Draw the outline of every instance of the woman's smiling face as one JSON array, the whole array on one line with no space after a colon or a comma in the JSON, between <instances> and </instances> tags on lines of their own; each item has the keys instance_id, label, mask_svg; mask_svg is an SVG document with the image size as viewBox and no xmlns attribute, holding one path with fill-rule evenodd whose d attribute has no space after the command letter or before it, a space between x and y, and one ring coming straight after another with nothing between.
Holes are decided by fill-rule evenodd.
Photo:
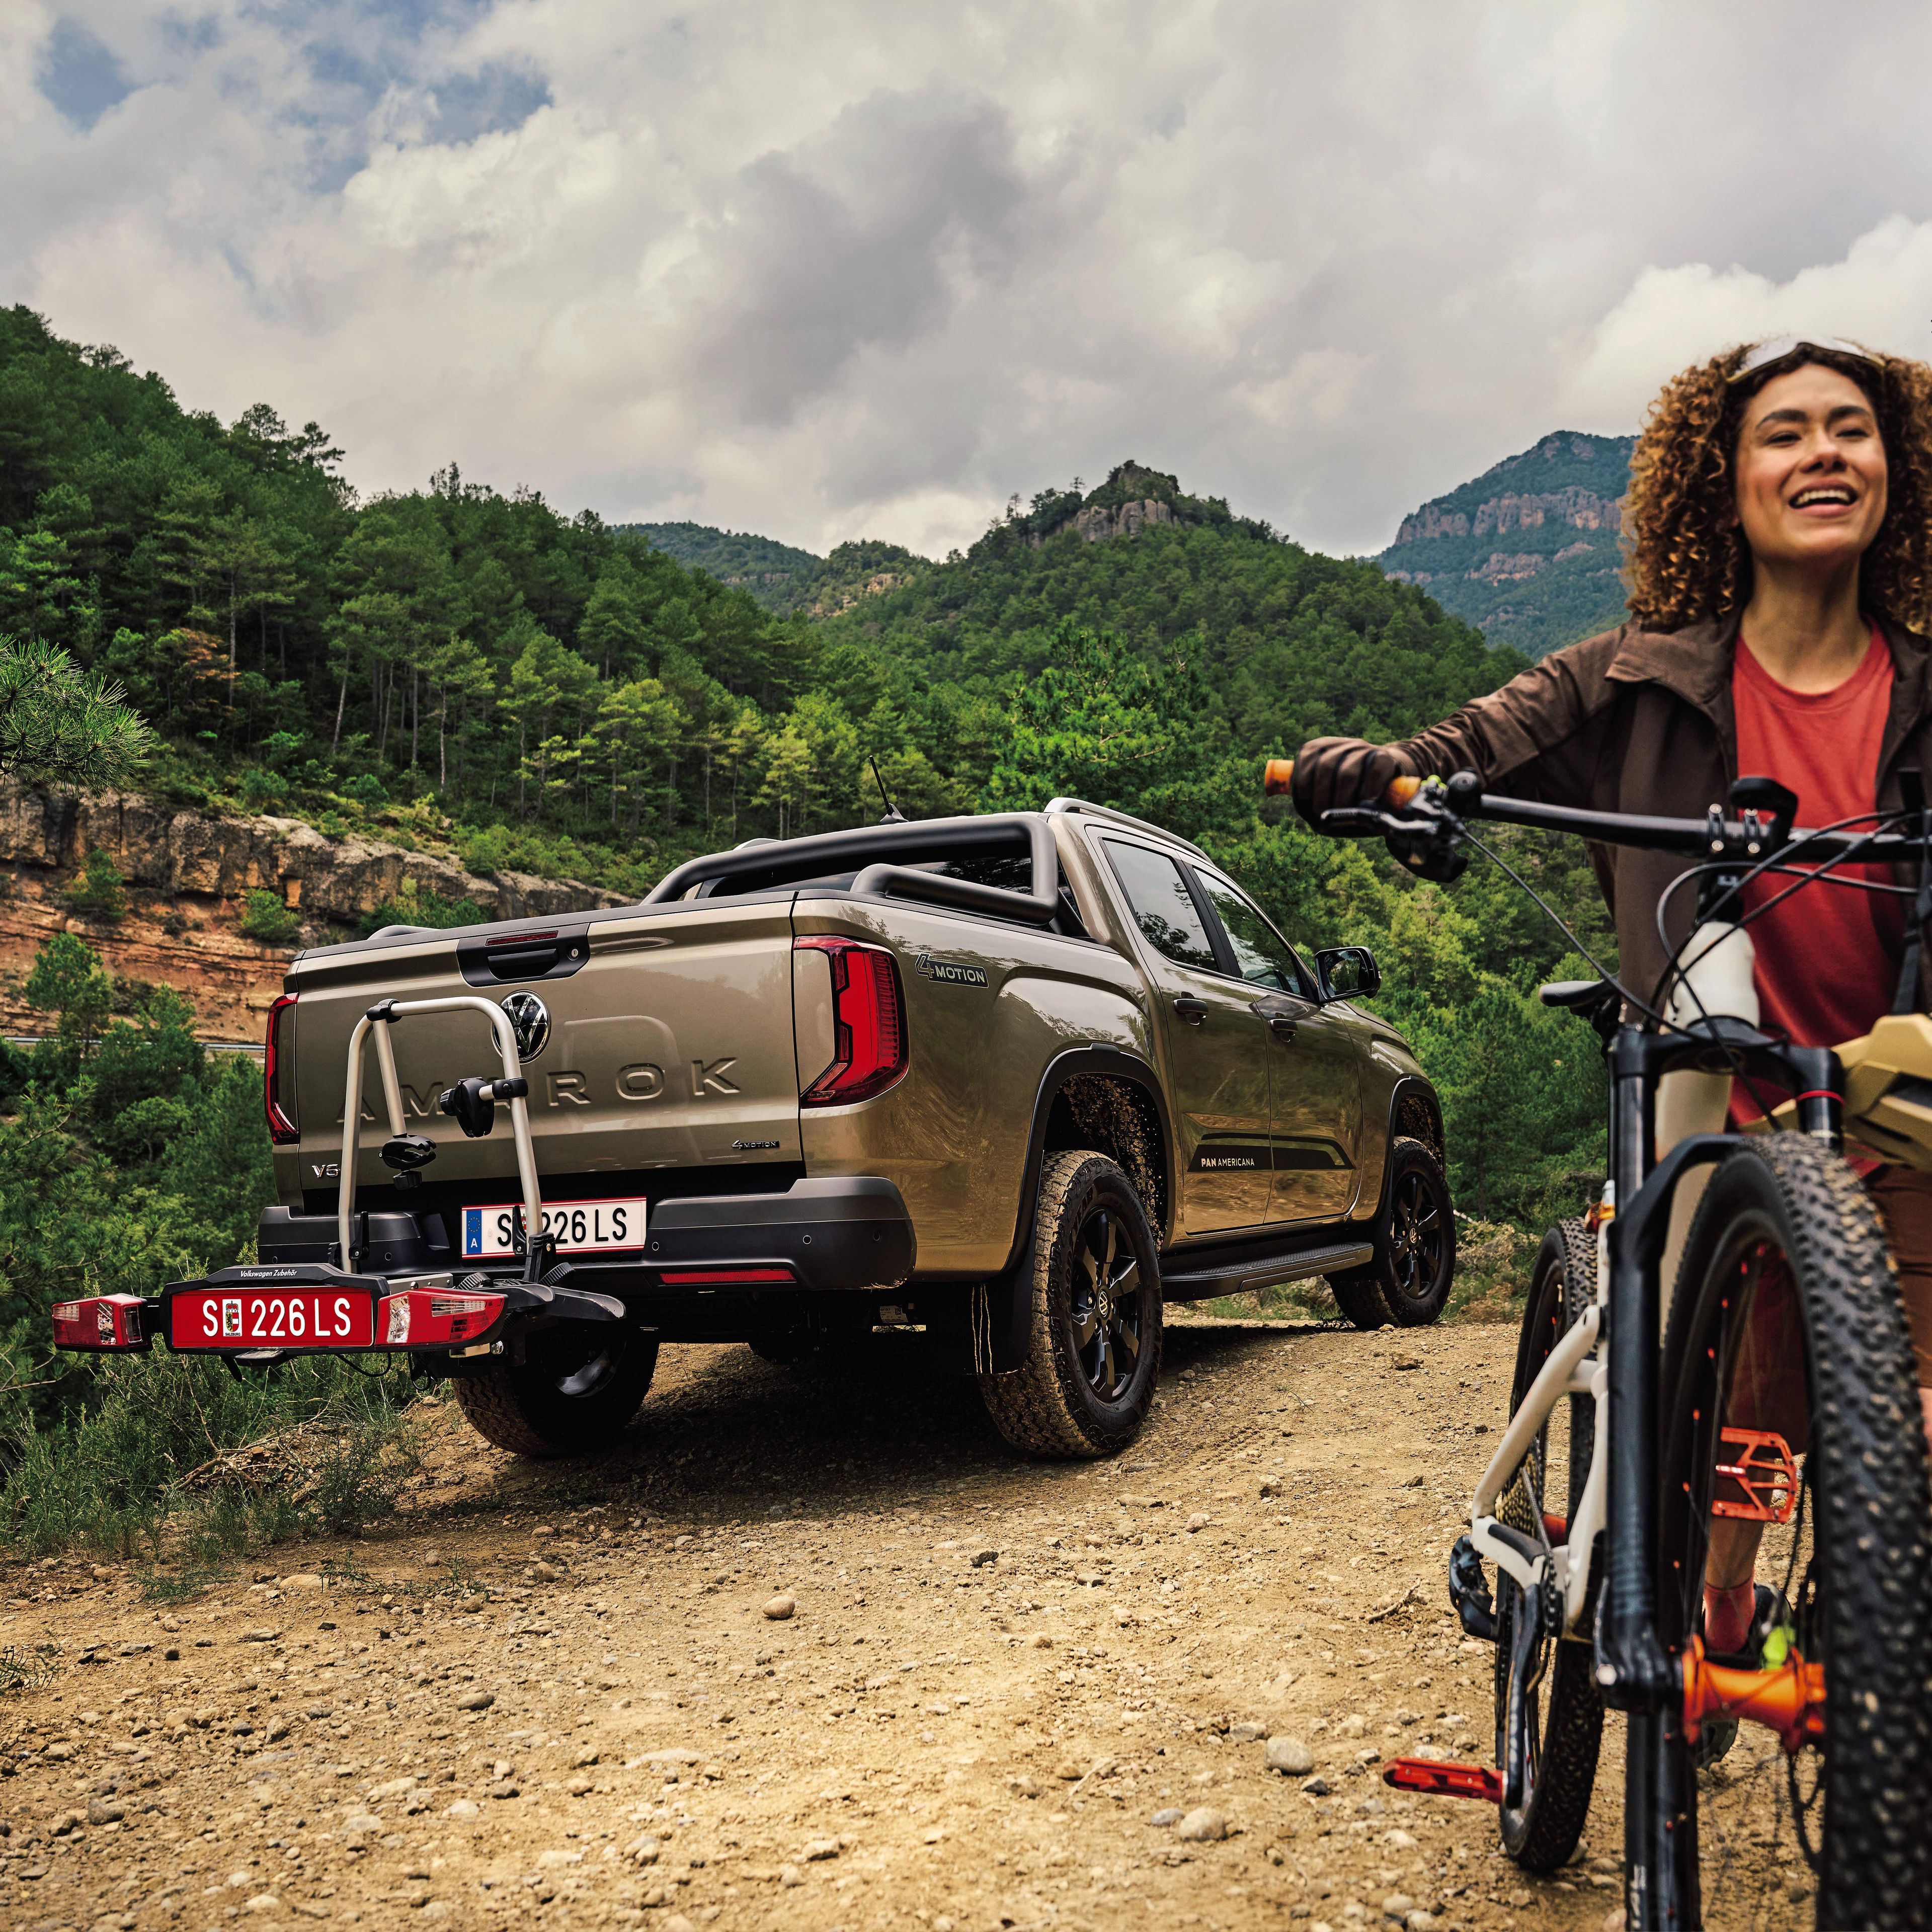
<instances>
[{"instance_id":1,"label":"woman's smiling face","mask_svg":"<svg viewBox=\"0 0 1932 1932\"><path fill-rule=\"evenodd\" d=\"M1831 569L1853 562L1875 539L1886 512L1888 476L1886 453L1870 404L1857 382L1830 367L1808 363L1774 378L1750 399L1739 433L1736 457L1736 509L1754 556L1765 562Z\"/></svg>"}]
</instances>

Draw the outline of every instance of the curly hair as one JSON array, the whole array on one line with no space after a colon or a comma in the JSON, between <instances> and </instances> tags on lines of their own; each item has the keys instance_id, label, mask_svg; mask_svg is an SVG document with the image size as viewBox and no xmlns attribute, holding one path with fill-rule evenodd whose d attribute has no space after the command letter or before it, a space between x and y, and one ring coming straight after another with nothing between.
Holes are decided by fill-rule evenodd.
<instances>
[{"instance_id":1,"label":"curly hair","mask_svg":"<svg viewBox=\"0 0 1932 1932\"><path fill-rule=\"evenodd\" d=\"M1752 557L1735 517L1734 457L1747 404L1760 388L1795 364L1783 361L1734 386L1727 380L1750 352L1739 345L1684 371L1667 383L1654 405L1633 455L1629 491L1622 506L1629 610L1648 628L1670 631L1742 608L1752 593ZM1862 561L1860 592L1864 607L1921 632L1932 631L1932 366L1905 358L1878 355L1873 363L1822 349L1804 358L1845 374L1870 400L1888 462L1888 512Z\"/></svg>"}]
</instances>

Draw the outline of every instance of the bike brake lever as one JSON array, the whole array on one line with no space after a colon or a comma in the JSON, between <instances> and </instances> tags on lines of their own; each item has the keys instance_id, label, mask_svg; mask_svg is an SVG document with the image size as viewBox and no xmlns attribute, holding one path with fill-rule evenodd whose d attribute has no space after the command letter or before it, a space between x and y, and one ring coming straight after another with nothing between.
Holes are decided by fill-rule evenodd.
<instances>
[{"instance_id":1,"label":"bike brake lever","mask_svg":"<svg viewBox=\"0 0 1932 1932\"><path fill-rule=\"evenodd\" d=\"M1374 807L1334 808L1320 814L1315 823L1315 829L1327 836L1343 837L1365 837L1389 836L1410 828L1410 823Z\"/></svg>"}]
</instances>

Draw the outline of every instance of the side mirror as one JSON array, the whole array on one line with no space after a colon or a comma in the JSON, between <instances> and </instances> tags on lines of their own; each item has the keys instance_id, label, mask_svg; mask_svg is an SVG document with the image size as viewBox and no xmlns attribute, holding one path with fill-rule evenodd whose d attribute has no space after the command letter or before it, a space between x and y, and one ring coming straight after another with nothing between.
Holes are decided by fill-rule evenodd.
<instances>
[{"instance_id":1,"label":"side mirror","mask_svg":"<svg viewBox=\"0 0 1932 1932\"><path fill-rule=\"evenodd\" d=\"M1313 962L1323 1001L1371 998L1381 988L1382 976L1371 950L1364 946L1346 946L1317 951Z\"/></svg>"}]
</instances>

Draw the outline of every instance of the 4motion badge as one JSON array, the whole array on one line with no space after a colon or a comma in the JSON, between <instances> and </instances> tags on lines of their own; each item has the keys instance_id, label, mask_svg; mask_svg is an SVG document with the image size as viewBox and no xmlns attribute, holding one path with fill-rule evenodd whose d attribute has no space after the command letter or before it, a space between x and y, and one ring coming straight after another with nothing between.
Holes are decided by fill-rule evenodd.
<instances>
[{"instance_id":1,"label":"4motion badge","mask_svg":"<svg viewBox=\"0 0 1932 1932\"><path fill-rule=\"evenodd\" d=\"M917 974L938 983L983 987L988 984L988 974L983 966L935 959L928 953L922 952L917 956L914 965Z\"/></svg>"}]
</instances>

